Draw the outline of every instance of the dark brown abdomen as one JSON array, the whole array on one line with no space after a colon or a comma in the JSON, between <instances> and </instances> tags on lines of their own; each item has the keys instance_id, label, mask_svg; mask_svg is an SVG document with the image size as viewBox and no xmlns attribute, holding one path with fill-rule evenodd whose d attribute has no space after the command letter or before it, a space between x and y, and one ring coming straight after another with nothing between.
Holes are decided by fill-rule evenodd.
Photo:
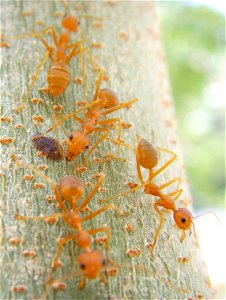
<instances>
[{"instance_id":1,"label":"dark brown abdomen","mask_svg":"<svg viewBox=\"0 0 226 300\"><path fill-rule=\"evenodd\" d=\"M70 80L70 75L68 67L66 65L58 64L53 64L50 69L48 75L48 83L49 93L53 96L58 96L64 92L69 84Z\"/></svg>"}]
</instances>

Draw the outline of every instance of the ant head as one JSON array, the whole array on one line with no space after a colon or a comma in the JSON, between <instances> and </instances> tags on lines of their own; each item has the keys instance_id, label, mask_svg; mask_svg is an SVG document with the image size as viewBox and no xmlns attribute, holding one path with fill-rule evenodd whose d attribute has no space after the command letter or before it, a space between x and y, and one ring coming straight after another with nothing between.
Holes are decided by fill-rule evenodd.
<instances>
[{"instance_id":1,"label":"ant head","mask_svg":"<svg viewBox=\"0 0 226 300\"><path fill-rule=\"evenodd\" d=\"M105 265L105 260L103 255L101 251L97 250L93 250L89 252L84 252L78 256L78 262L81 270L84 276L89 278L90 279L94 279L100 276L100 274L102 270Z\"/></svg>"},{"instance_id":2,"label":"ant head","mask_svg":"<svg viewBox=\"0 0 226 300\"><path fill-rule=\"evenodd\" d=\"M193 219L191 212L187 209L185 208L181 208L179 209L174 211L174 218L175 222L179 228L184 230L188 230L190 229L192 225Z\"/></svg>"},{"instance_id":3,"label":"ant head","mask_svg":"<svg viewBox=\"0 0 226 300\"><path fill-rule=\"evenodd\" d=\"M104 108L111 108L117 105L118 105L119 101L119 99L117 95L113 90L106 88L105 89L101 89L99 93L99 99L104 100Z\"/></svg>"},{"instance_id":4,"label":"ant head","mask_svg":"<svg viewBox=\"0 0 226 300\"><path fill-rule=\"evenodd\" d=\"M142 138L139 143L137 147L138 154L139 158L139 162L142 167L150 170L151 169L155 167L158 163L158 153L154 146L146 140Z\"/></svg>"},{"instance_id":5,"label":"ant head","mask_svg":"<svg viewBox=\"0 0 226 300\"><path fill-rule=\"evenodd\" d=\"M79 201L82 197L85 191L85 185L78 177L74 176L69 176L65 177L60 181L59 188L61 194L63 198L69 202L75 201Z\"/></svg>"},{"instance_id":6,"label":"ant head","mask_svg":"<svg viewBox=\"0 0 226 300\"><path fill-rule=\"evenodd\" d=\"M69 141L67 143L66 159L69 161L71 161L75 159L79 154L84 152L88 148L90 141L87 135L80 131L74 131L72 135L69 137Z\"/></svg>"},{"instance_id":7,"label":"ant head","mask_svg":"<svg viewBox=\"0 0 226 300\"><path fill-rule=\"evenodd\" d=\"M70 31L77 32L79 31L79 26L80 22L78 21L77 17L74 16L70 14L66 15L65 15L62 21L62 27Z\"/></svg>"}]
</instances>

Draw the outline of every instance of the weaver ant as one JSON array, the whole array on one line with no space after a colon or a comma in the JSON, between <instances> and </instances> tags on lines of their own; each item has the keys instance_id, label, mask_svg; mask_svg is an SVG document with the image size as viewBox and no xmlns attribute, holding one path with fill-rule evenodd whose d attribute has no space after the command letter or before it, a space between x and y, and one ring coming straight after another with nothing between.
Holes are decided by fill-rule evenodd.
<instances>
[{"instance_id":1,"label":"weaver ant","mask_svg":"<svg viewBox=\"0 0 226 300\"><path fill-rule=\"evenodd\" d=\"M102 172L97 183L91 192L83 201L79 206L78 203L79 201L85 193L85 185L77 176L67 176L62 179L58 185L46 175L35 169L33 165L27 165L18 160L17 156L13 154L13 158L19 167L26 167L47 181L51 186L54 192L58 204L62 211L63 212L44 216L23 216L16 213L16 220L48 220L51 218L61 218L69 225L78 232L75 234L71 234L58 240L56 255L52 265L52 273L61 265L59 259L64 246L74 239L78 246L82 249L82 253L78 256L77 260L82 274L82 278L79 284L80 289L84 288L86 284L86 279L95 279L99 277L107 285L107 279L103 273L103 269L106 262L103 253L99 250L93 249L93 241L91 235L101 232L106 232L107 236L105 241L106 251L106 258L109 259L108 256L109 242L111 233L110 228L105 226L103 227L86 230L83 226L84 222L91 219L107 210L112 209L116 210L119 214L123 214L115 205L109 204L91 213L87 216L83 217L80 214L82 209L87 206L102 184L105 178L105 176ZM63 199L72 206L70 211L63 201Z\"/></svg>"},{"instance_id":2,"label":"weaver ant","mask_svg":"<svg viewBox=\"0 0 226 300\"><path fill-rule=\"evenodd\" d=\"M177 187L175 191L165 194L161 193L163 189L176 182L180 185L181 178L177 177L159 186L159 185L153 183L153 179L166 169L166 168L176 160L177 156L175 153L164 148L158 147L154 147L151 143L144 139L141 139L136 149L135 148L136 156L138 177L141 183L141 184L130 190L119 194L117 196L109 197L101 202L105 202L125 195L144 187L144 193L159 197L159 198L154 204L154 208L158 214L160 218L160 223L155 234L154 238L154 242L148 245L152 252L154 257L154 250L165 219L164 218L164 211L159 210L159 206L167 210L173 211L174 220L178 228L182 230L180 241L183 242L186 236L186 231L190 230L191 234L191 228L193 224L194 219L201 216L193 217L190 211L185 208L181 208L177 209L175 204L175 200L177 200L181 194L183 190ZM159 169L155 170L154 169L157 165L159 161L159 155L158 150L163 151L172 155L172 157L162 166ZM149 170L149 176L147 181L144 181L142 176L141 167Z\"/></svg>"},{"instance_id":3,"label":"weaver ant","mask_svg":"<svg viewBox=\"0 0 226 300\"><path fill-rule=\"evenodd\" d=\"M79 25L80 23L77 17L69 13L64 16L61 23L63 28L64 29L60 35L57 34L54 26L49 26L45 29L39 33L37 32L16 37L10 39L20 39L26 37L37 37L43 43L47 50L47 51L41 63L40 64L36 73L29 88L28 96L48 56L50 57L51 63L50 70L49 68L47 79L48 86L40 90L53 96L59 96L64 93L66 89L70 82L70 74L68 66L70 62L73 57L79 54L81 55L82 71L84 84L84 94L86 99L86 82L84 61L83 54L84 51L87 51L91 59L92 59L88 48L83 48L82 43L85 41L79 41L75 43L69 45L70 37L71 33L75 32L76 34L79 30ZM55 46L50 45L43 37L42 34L48 33L46 32L50 32ZM69 54L66 52L71 49Z\"/></svg>"},{"instance_id":4,"label":"weaver ant","mask_svg":"<svg viewBox=\"0 0 226 300\"><path fill-rule=\"evenodd\" d=\"M70 161L74 160L78 155L84 152L88 148L90 144L90 140L89 135L95 132L105 132L96 143L92 146L87 155L85 159L85 163L87 158L96 147L105 139L112 141L118 145L118 153L120 145L127 146L125 147L133 148L125 143L120 141L121 132L122 128L120 118L113 118L105 120L99 120L102 115L106 115L111 113L124 107L127 107L138 101L138 99L133 99L127 102L120 104L117 96L113 90L109 89L105 89L99 90L101 81L102 79L103 71L101 68L98 80L94 97L94 101L88 104L80 109L69 114L63 117L51 127L43 133L33 138L34 143L40 138L47 133L53 130L58 126L62 124L67 119L72 117L76 119L82 125L82 129L74 131L67 142L66 159ZM104 125L115 122L118 122L118 139L116 140L112 139L108 136L110 132L109 129L102 127L97 127L97 125ZM91 108L85 113L86 121L76 116L79 112Z\"/></svg>"}]
</instances>

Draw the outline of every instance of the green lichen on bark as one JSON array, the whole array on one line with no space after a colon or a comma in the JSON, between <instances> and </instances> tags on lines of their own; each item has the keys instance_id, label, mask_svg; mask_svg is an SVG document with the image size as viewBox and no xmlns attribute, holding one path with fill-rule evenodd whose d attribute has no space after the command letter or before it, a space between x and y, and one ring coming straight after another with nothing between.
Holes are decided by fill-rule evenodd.
<instances>
[{"instance_id":1,"label":"green lichen on bark","mask_svg":"<svg viewBox=\"0 0 226 300\"><path fill-rule=\"evenodd\" d=\"M41 221L17 222L14 217L16 211L28 215L45 215L60 211L55 203L50 204L46 199L46 195L53 193L49 185L44 189L34 190L34 182L44 182L41 178L35 175L35 181L24 181L24 175L32 173L28 169L17 168L10 158L12 154L17 154L22 161L36 165L47 164L49 169L45 173L57 182L66 175L77 175L85 182L90 181L94 184L93 174L103 171L106 175L104 186L108 190L103 195L100 191L90 204L90 208L94 211L102 206L99 199L115 195L127 189L126 182L138 182L136 171L135 156L132 150L121 147L121 156L124 160L115 160L104 165L93 164L85 174L76 173L76 168L82 164L82 157L70 163L65 161L53 162L38 157L30 139L34 132L46 130L52 123L51 117L53 104L60 104L64 106L63 114L69 113L77 108L76 102L83 100L83 87L72 82L63 95L54 99L40 94L37 89L46 85L46 77L50 62L47 62L34 86L25 109L17 114L16 110L26 99L26 92L30 83L45 52L44 47L38 39L26 38L10 42L10 48L2 50L2 108L1 115L13 117L13 122L1 124L1 136L15 138L13 143L2 146L2 196L1 207L2 211L1 276L1 299L21 298L26 299L37 299L42 297L44 282L48 276L56 249L56 239L74 231L61 221L53 227ZM71 11L81 15L91 15L104 17L103 27L95 26L92 19L81 19L81 37L85 37L88 47L93 41L104 45L101 49L92 48L92 55L110 77L110 82L102 81L102 87L110 87L118 93L122 102L137 97L141 100L129 110L124 109L113 114L121 117L124 121L133 123L133 128L123 131L122 138L132 145L136 145L141 137L151 141L155 144L175 151L181 157L176 133L174 115L161 40L158 20L153 2L69 2ZM98 281L88 281L85 290L79 291L78 287L79 277L68 280L66 290L60 293L50 291L50 299L152 299L156 298L177 299L195 297L202 295L208 298L211 294L208 284L208 277L200 255L198 246L194 236L188 236L182 245L179 241L180 233L174 224L171 216L167 214L167 221L161 233L156 249L156 259L152 258L145 244L152 241L159 219L152 206L155 199L139 191L126 197L114 200L114 204L124 211L129 211L129 216L120 217L111 210L86 223L87 228L94 228L106 225L110 226L112 232L109 255L119 265L119 274L115 277L109 277L108 287ZM54 25L60 31L60 19L54 16L54 12L66 10L61 2L29 1L2 1L2 33L11 36L42 29L35 22L40 19L45 20L45 26ZM78 269L76 257L80 251L72 241L65 248L61 257L63 264L62 270L57 272L56 278ZM158 184L180 175L184 178L182 159L179 160L155 180ZM93 98L98 73L93 69L86 58L86 69L89 100ZM106 140L91 157L102 156L106 153L116 153L116 146ZM70 64L71 78L81 75L81 58L75 57ZM28 292L21 295L13 294L11 288L17 284L26 284ZM37 128L32 119L32 115L42 115L45 119L43 125ZM35 250L38 256L33 259L24 258L22 254L25 249ZM23 238L24 244L17 246L11 246L9 239L16 236ZM129 258L126 253L129 249L139 248L141 252L139 257ZM74 120L68 120L65 126L68 131L79 126ZM44 104L37 105L31 102L30 98L42 96ZM182 184L185 190L182 199L189 199L185 178ZM129 233L124 228L129 222L135 226L135 230ZM178 257L190 257L189 263L185 264L178 262ZM33 11L32 17L22 17L22 11ZM177 206L190 205L188 200L180 201ZM63 132L58 132L61 140L66 137ZM16 128L16 124L24 124L23 129ZM168 157L162 154L161 161L166 161ZM94 247L104 249L94 243ZM178 288L187 289L186 293ZM73 36L75 42L79 37ZM88 195L91 188L87 188Z\"/></svg>"}]
</instances>

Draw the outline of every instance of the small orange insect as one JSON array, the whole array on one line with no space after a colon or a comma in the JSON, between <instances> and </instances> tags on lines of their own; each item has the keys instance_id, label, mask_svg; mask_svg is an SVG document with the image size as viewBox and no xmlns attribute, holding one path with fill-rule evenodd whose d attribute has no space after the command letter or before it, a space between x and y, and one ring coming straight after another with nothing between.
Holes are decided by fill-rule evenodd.
<instances>
[{"instance_id":1,"label":"small orange insect","mask_svg":"<svg viewBox=\"0 0 226 300\"><path fill-rule=\"evenodd\" d=\"M88 104L82 108L63 117L57 122L49 129L42 134L33 138L33 141L41 138L47 133L53 130L58 126L62 124L67 119L72 117L82 124L82 129L74 131L67 142L66 159L70 161L74 160L77 156L85 151L89 147L91 142L89 136L94 132L105 132L89 151L87 157L86 155L85 161L94 149L105 139L109 140L117 144L119 149L120 145L127 146L125 147L133 148L125 143L120 141L121 131L121 118L113 118L105 120L99 120L102 115L106 115L111 113L124 107L127 107L134 103L138 101L138 99L133 99L125 103L119 104L119 100L117 94L110 89L103 89L99 91L100 84L102 79L103 71L104 70L100 70L99 78L97 84L94 101ZM108 137L109 133L110 133L109 129L102 127L98 127L98 125L103 125L114 122L118 122L118 139L114 140ZM76 114L88 108L90 108L85 115L87 121L77 117L76 118Z\"/></svg>"},{"instance_id":2,"label":"small orange insect","mask_svg":"<svg viewBox=\"0 0 226 300\"><path fill-rule=\"evenodd\" d=\"M173 211L174 220L178 228L182 230L182 234L180 240L182 243L186 235L186 231L191 231L192 224L194 219L201 216L193 217L190 211L185 208L181 208L177 209L175 204L175 200L177 200L181 194L183 190L177 187L175 191L165 194L163 194L161 190L167 187L176 182L180 185L181 178L177 177L171 180L166 183L159 186L157 184L153 183L153 179L166 169L171 164L176 160L177 156L175 153L164 148L159 147L155 148L151 143L144 139L141 139L135 151L136 155L137 167L138 176L141 184L130 190L119 194L119 195L102 200L104 202L120 197L135 191L144 186L144 193L159 197L159 198L154 204L154 208L158 214L160 218L160 223L155 234L154 238L154 242L148 245L152 252L154 257L154 250L165 219L164 218L164 211L160 211L159 207L169 210ZM163 151L172 155L172 157L162 166L156 170L153 169L158 165L159 159L159 155L158 150ZM141 166L144 168L149 170L149 176L148 180L144 182L141 170ZM209 213L214 213L212 212L206 212Z\"/></svg>"},{"instance_id":3,"label":"small orange insect","mask_svg":"<svg viewBox=\"0 0 226 300\"><path fill-rule=\"evenodd\" d=\"M48 86L40 90L53 96L59 96L64 93L70 82L70 74L68 65L73 57L79 54L81 55L82 71L84 81L85 83L85 74L83 52L87 51L91 60L91 56L88 48L83 48L82 44L85 41L79 41L69 45L71 33L77 33L79 30L79 26L80 22L78 18L70 13L64 16L62 20L61 24L64 29L60 35L57 34L54 26L49 26L45 29L39 33L35 32L30 34L27 34L13 38L8 39L21 39L25 37L36 37L43 43L47 50L47 52L39 66L37 71L35 75L29 88L28 96L48 56L50 57L51 63L50 70L49 68L47 79ZM50 31L55 46L49 44L42 35L46 33ZM86 97L86 88L84 83L84 92ZM70 50L69 54L66 53Z\"/></svg>"},{"instance_id":4,"label":"small orange insect","mask_svg":"<svg viewBox=\"0 0 226 300\"><path fill-rule=\"evenodd\" d=\"M59 258L64 246L74 239L77 245L82 249L82 253L78 256L77 260L82 274L82 278L79 284L79 288L81 289L85 287L87 278L91 279L95 279L100 277L103 282L107 284L107 280L103 271L106 262L103 253L99 250L93 249L93 241L91 235L101 232L106 232L107 236L105 241L106 249L106 257L108 260L108 252L110 236L110 228L105 226L103 227L87 230L83 226L84 222L91 219L109 209L114 209L121 214L121 212L117 207L112 204L107 205L91 213L87 216L83 217L80 214L83 208L87 206L104 181L105 176L102 172L98 181L90 194L84 200L81 205L77 205L79 201L85 193L85 185L77 176L69 176L65 177L60 181L59 186L47 176L35 169L33 165L26 165L20 162L14 154L13 160L14 159L19 167L26 167L46 180L51 186L54 192L58 204L62 211L63 212L45 216L24 216L17 214L16 217L17 220L47 220L53 217L61 218L70 226L77 231L77 233L71 234L58 240L56 255L52 265L52 273L56 271L54 270L61 265ZM63 199L70 204L72 210L69 210L63 201Z\"/></svg>"}]
</instances>

